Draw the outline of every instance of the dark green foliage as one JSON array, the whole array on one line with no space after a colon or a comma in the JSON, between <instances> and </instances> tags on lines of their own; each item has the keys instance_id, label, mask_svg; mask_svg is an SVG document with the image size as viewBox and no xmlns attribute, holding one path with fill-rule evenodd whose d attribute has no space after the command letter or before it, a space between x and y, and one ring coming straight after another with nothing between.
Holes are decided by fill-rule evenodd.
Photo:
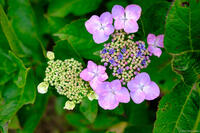
<instances>
[{"instance_id":1,"label":"dark green foliage","mask_svg":"<svg viewBox=\"0 0 200 133\"><path fill-rule=\"evenodd\" d=\"M51 133L59 132L76 133L101 133L105 132L146 133L169 133L192 132L200 132L200 0L176 0L172 3L171 0L69 0L0 0L0 132L8 132L31 133L33 132L42 133L46 132ZM92 35L88 33L85 27L85 21L93 15L99 15L106 11L111 11L113 6L117 4L125 7L130 4L137 4L141 6L142 10L142 15L138 22L139 26L139 30L135 35L135 40L142 40L146 42L147 34L152 33L158 35L165 34L163 52L160 58L156 57L151 57L151 63L144 71L149 73L151 80L157 83L161 91L161 96L153 101L146 101L139 105L135 104L131 101L127 104L120 104L115 110L104 110L99 107L97 99L91 102L87 98L72 111L67 111L63 109L65 103L68 98L58 95L55 89L50 87L48 93L43 95L37 93L37 85L43 81L47 60L45 59L46 51L54 51L56 59L63 60L73 58L81 62L85 68L89 59L101 65L99 53L104 44L95 44L92 38ZM110 76L109 81L113 80L112 72L108 70Z\"/></svg>"}]
</instances>

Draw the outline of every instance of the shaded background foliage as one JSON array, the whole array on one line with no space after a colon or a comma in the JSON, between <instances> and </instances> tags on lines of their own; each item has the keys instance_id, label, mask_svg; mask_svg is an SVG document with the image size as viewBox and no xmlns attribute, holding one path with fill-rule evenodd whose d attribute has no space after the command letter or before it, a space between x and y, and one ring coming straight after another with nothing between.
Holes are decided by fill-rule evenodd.
<instances>
[{"instance_id":1,"label":"shaded background foliage","mask_svg":"<svg viewBox=\"0 0 200 133\"><path fill-rule=\"evenodd\" d=\"M147 133L153 132L158 133L200 132L200 22L200 4L199 0L176 0L173 2L169 0L73 0L0 0L0 103L0 132L6 132L33 133L31 132L43 133L47 132L49 133L66 132L70 133L115 132L120 133L124 132ZM96 101L90 102L86 99L72 111L62 110L66 100L65 97L59 96L53 88L45 95L38 94L36 91L37 84L43 80L46 63L45 55L47 50L54 51L57 59L75 58L85 64L89 60L93 60L100 64L99 50L102 50L102 45L98 45L94 43L91 36L86 30L83 23L93 14L99 15L105 11L111 11L113 5L118 4L125 6L133 3L142 6L142 15L139 21L140 28L136 35L136 39L146 41L147 33L161 34L165 34L163 53L160 58L152 57L152 63L145 69L150 75L151 79L157 83L161 90L161 94L159 98L151 102L147 102L137 105L132 102L126 104L122 104L113 111L107 111L99 108Z\"/></svg>"}]
</instances>

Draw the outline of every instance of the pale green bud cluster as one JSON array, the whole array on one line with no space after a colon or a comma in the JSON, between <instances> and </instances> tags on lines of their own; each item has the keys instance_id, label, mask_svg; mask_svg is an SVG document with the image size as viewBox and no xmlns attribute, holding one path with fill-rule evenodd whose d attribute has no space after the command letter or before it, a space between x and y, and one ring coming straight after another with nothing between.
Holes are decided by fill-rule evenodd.
<instances>
[{"instance_id":1,"label":"pale green bud cluster","mask_svg":"<svg viewBox=\"0 0 200 133\"><path fill-rule=\"evenodd\" d=\"M89 92L89 84L82 80L79 75L83 68L81 63L73 59L67 59L63 61L59 60L52 60L55 58L50 58L49 57L50 61L48 61L48 66L46 69L45 73L45 77L44 82L46 82L55 87L55 88L59 94L64 95L69 99L69 102L66 104L69 105L68 103L75 103L73 104L79 103L82 101L83 97L87 96L87 95ZM52 52L51 55L53 55Z\"/></svg>"}]
</instances>

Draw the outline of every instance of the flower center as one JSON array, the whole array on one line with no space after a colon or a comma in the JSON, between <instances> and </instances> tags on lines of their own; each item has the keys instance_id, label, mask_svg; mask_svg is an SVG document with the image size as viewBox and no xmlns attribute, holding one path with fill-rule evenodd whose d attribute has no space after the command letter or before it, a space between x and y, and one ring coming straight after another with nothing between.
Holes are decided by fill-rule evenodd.
<instances>
[{"instance_id":1,"label":"flower center","mask_svg":"<svg viewBox=\"0 0 200 133\"><path fill-rule=\"evenodd\" d=\"M104 44L104 48L103 49L100 53L101 58L103 59L100 61L104 63L104 66L109 66L109 68L113 70L113 76L117 77L123 84L125 84L132 79L139 73L141 69L146 68L150 61L149 57L150 55L148 51L145 47L145 43L142 41L138 41L134 42L133 39L134 35L129 35L121 30L119 30L112 34L112 42L107 44Z\"/></svg>"}]
</instances>

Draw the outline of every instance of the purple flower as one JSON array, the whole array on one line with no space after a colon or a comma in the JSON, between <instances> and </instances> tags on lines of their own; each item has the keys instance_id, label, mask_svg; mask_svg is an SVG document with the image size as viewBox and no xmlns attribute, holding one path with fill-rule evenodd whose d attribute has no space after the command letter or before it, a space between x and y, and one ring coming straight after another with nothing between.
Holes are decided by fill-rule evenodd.
<instances>
[{"instance_id":1,"label":"purple flower","mask_svg":"<svg viewBox=\"0 0 200 133\"><path fill-rule=\"evenodd\" d=\"M101 53L103 54L107 53L107 49L105 48L104 48Z\"/></svg>"},{"instance_id":2,"label":"purple flower","mask_svg":"<svg viewBox=\"0 0 200 133\"><path fill-rule=\"evenodd\" d=\"M121 52L118 56L118 60L122 60L123 58L123 54Z\"/></svg>"},{"instance_id":3,"label":"purple flower","mask_svg":"<svg viewBox=\"0 0 200 133\"><path fill-rule=\"evenodd\" d=\"M159 49L164 47L163 40L164 42L164 35L162 34L157 36L157 37L153 34L148 34L147 41L147 42L149 46L148 47L148 51L155 55L155 56L160 57L160 56L162 53L161 49Z\"/></svg>"},{"instance_id":4,"label":"purple flower","mask_svg":"<svg viewBox=\"0 0 200 133\"><path fill-rule=\"evenodd\" d=\"M114 25L116 30L125 29L123 30L127 33L133 33L137 32L139 27L137 23L137 20L140 18L141 12L142 11L140 6L132 4L130 5L128 5L125 9L121 6L119 5L115 5L112 9L112 15L115 20Z\"/></svg>"},{"instance_id":5,"label":"purple flower","mask_svg":"<svg viewBox=\"0 0 200 133\"><path fill-rule=\"evenodd\" d=\"M115 63L114 59L110 59L109 62L113 65Z\"/></svg>"},{"instance_id":6,"label":"purple flower","mask_svg":"<svg viewBox=\"0 0 200 133\"><path fill-rule=\"evenodd\" d=\"M113 48L109 50L109 54L114 54L115 50Z\"/></svg>"},{"instance_id":7,"label":"purple flower","mask_svg":"<svg viewBox=\"0 0 200 133\"><path fill-rule=\"evenodd\" d=\"M109 35L113 33L114 32L114 28L112 24L113 20L112 15L108 12L102 13L100 17L96 15L93 15L90 19L85 22L85 26L88 32L93 35L93 38L95 42L99 44L100 43L102 43L108 40L109 39Z\"/></svg>"},{"instance_id":8,"label":"purple flower","mask_svg":"<svg viewBox=\"0 0 200 133\"><path fill-rule=\"evenodd\" d=\"M126 51L126 48L124 48L120 51L123 53L127 52Z\"/></svg>"},{"instance_id":9,"label":"purple flower","mask_svg":"<svg viewBox=\"0 0 200 133\"><path fill-rule=\"evenodd\" d=\"M123 71L120 67L117 71L118 74L122 74Z\"/></svg>"},{"instance_id":10,"label":"purple flower","mask_svg":"<svg viewBox=\"0 0 200 133\"><path fill-rule=\"evenodd\" d=\"M127 85L130 91L131 91L130 94L133 101L137 104L142 103L145 99L148 100L152 100L156 98L160 95L160 91L159 88L156 83L151 81L149 75L147 73L143 72L139 74L134 79L130 81L129 81Z\"/></svg>"},{"instance_id":11,"label":"purple flower","mask_svg":"<svg viewBox=\"0 0 200 133\"><path fill-rule=\"evenodd\" d=\"M104 109L106 109L110 110L114 109L118 106L120 102L123 103L128 103L130 100L130 95L128 90L127 89L127 88L121 86L121 84L120 80L115 80L111 82L104 82L101 84L99 84L95 91L99 98L98 97L98 102L100 106Z\"/></svg>"},{"instance_id":12,"label":"purple flower","mask_svg":"<svg viewBox=\"0 0 200 133\"><path fill-rule=\"evenodd\" d=\"M91 87L95 90L95 89L97 86L99 84L109 78L108 77L108 76L106 72L105 73L106 67L100 65L96 65L94 62L90 61L88 61L88 63L87 68L83 70L80 74L80 76L83 80L88 81L89 81Z\"/></svg>"}]
</instances>

